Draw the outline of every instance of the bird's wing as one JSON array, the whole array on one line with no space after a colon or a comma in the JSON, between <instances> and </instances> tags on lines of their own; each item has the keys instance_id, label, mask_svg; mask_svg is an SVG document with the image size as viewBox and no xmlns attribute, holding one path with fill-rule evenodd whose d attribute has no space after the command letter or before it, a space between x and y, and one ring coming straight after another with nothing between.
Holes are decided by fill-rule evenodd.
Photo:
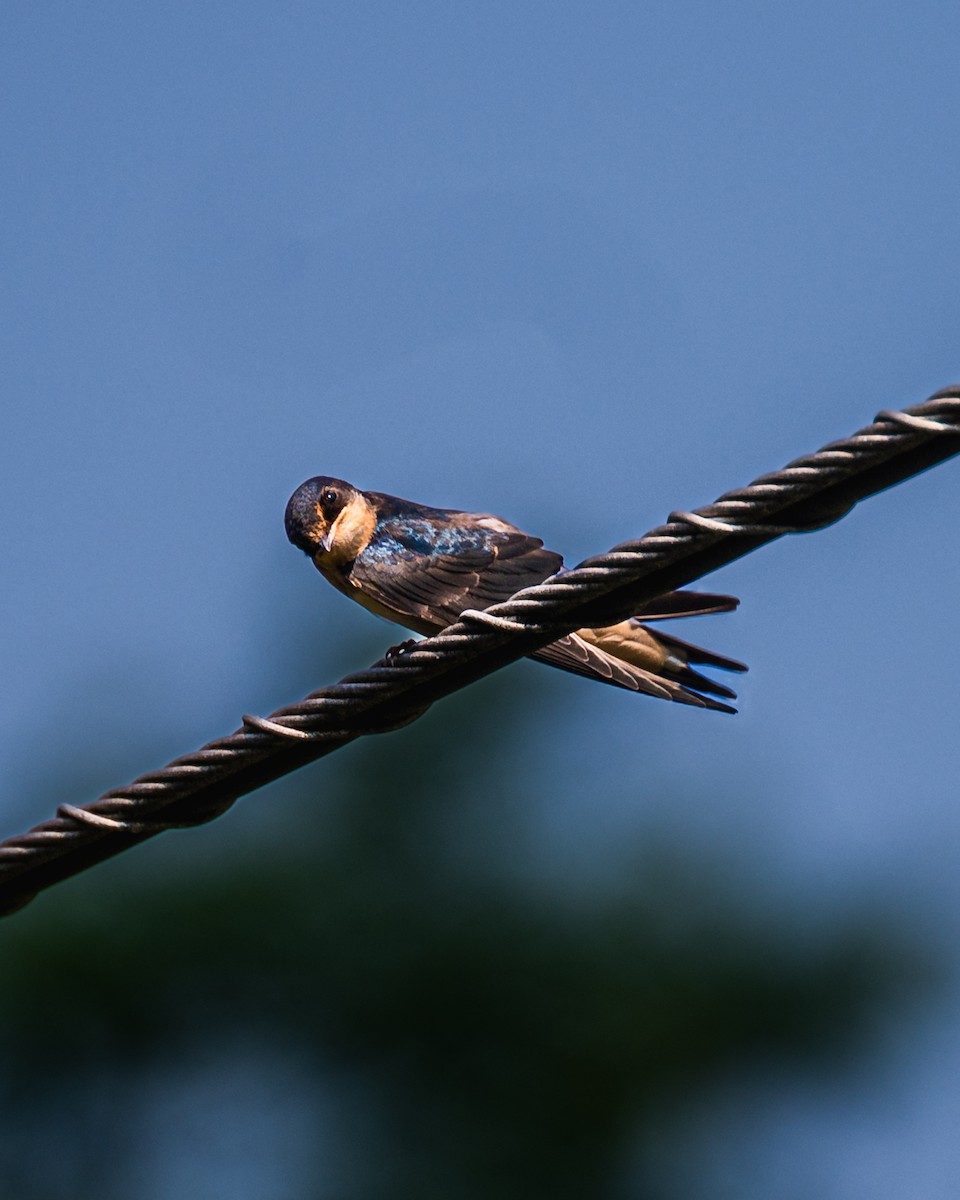
<instances>
[{"instance_id":1,"label":"bird's wing","mask_svg":"<svg viewBox=\"0 0 960 1200\"><path fill-rule=\"evenodd\" d=\"M599 631L585 630L569 635L530 655L534 659L576 674L626 689L685 704L731 713L737 710L703 692L734 699L735 692L692 669L685 653L686 644L672 638L661 644L659 636L650 631L637 629L637 636L649 641L649 646L633 647L632 662L620 655L631 651L623 646L618 626ZM638 664L647 657L650 664L645 667ZM722 660L722 666L732 661Z\"/></svg>"},{"instance_id":2,"label":"bird's wing","mask_svg":"<svg viewBox=\"0 0 960 1200\"><path fill-rule=\"evenodd\" d=\"M523 588L539 583L561 570L562 556L543 548L542 542L494 516L419 509L415 514L386 519L367 548L347 571L348 585L360 601L420 633L429 633L453 623L466 608L484 609L505 600ZM636 617L615 626L571 634L530 656L553 666L626 689L691 705L734 713L735 709L703 692L734 699L733 691L689 668L690 661L743 670L741 665L644 628ZM738 603L730 597L677 592L652 602L641 614L645 621L728 610Z\"/></svg>"},{"instance_id":3,"label":"bird's wing","mask_svg":"<svg viewBox=\"0 0 960 1200\"><path fill-rule=\"evenodd\" d=\"M436 541L447 549L423 549L421 536L403 542L403 527L387 528L383 537L392 543L390 552L380 555L366 551L358 557L349 571L350 583L418 631L428 632L455 622L464 609L473 608L483 609L507 599L522 588L542 582L562 567L562 556L543 548L542 542L496 518L480 514L457 514L457 528L462 531L461 546L447 531Z\"/></svg>"},{"instance_id":4,"label":"bird's wing","mask_svg":"<svg viewBox=\"0 0 960 1200\"><path fill-rule=\"evenodd\" d=\"M676 618L731 612L737 609L740 603L738 598L722 594L715 594L690 590L679 590L664 594L643 605L636 614L636 619L644 621L661 621Z\"/></svg>"}]
</instances>

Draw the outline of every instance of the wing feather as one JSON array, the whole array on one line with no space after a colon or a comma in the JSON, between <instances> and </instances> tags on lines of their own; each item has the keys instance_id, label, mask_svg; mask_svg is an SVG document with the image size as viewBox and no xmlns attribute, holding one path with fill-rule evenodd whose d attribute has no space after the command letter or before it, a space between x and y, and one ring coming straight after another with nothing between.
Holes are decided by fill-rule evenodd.
<instances>
[{"instance_id":1,"label":"wing feather","mask_svg":"<svg viewBox=\"0 0 960 1200\"><path fill-rule=\"evenodd\" d=\"M402 525L397 521L385 521L381 533L403 547L402 554L374 557L363 554L350 566L349 583L396 615L400 622L425 633L450 625L467 608L485 608L505 600L524 587L539 583L560 569L563 557L544 548L541 540L528 535L502 521L483 514L450 514L458 530L464 531L464 547L441 552L422 548L422 539L404 544Z\"/></svg>"},{"instance_id":2,"label":"wing feather","mask_svg":"<svg viewBox=\"0 0 960 1200\"><path fill-rule=\"evenodd\" d=\"M647 670L618 658L587 642L573 633L528 656L567 671L634 691L684 704L731 713L737 712L734 708L692 689L714 690L733 699L735 695L728 689L719 687L711 680L677 664L677 668L662 668L676 674L677 678Z\"/></svg>"}]
</instances>

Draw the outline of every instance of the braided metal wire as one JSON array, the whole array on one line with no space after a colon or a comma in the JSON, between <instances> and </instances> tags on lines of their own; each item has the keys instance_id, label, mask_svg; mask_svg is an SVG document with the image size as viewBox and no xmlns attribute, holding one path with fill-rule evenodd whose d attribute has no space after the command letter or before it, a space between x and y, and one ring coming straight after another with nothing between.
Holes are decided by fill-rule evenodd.
<instances>
[{"instance_id":1,"label":"braided metal wire","mask_svg":"<svg viewBox=\"0 0 960 1200\"><path fill-rule=\"evenodd\" d=\"M0 844L0 916L22 907L40 891L166 829L198 825L221 815L237 798L362 736L400 728L419 717L434 701L580 627L619 620L662 593L684 585L782 535L821 528L841 518L858 501L960 452L960 387L953 387L906 411L882 411L870 426L694 511L671 513L667 524L484 611L467 610L454 625L403 654L389 657L266 717L245 716L240 729L82 807L61 803L54 818Z\"/></svg>"}]
</instances>

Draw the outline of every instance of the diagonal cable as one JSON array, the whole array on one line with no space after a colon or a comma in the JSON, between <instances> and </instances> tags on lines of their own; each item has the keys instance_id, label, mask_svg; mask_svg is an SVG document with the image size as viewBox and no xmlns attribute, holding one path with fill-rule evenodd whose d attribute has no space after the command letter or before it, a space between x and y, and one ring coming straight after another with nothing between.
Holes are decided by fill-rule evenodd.
<instances>
[{"instance_id":1,"label":"diagonal cable","mask_svg":"<svg viewBox=\"0 0 960 1200\"><path fill-rule=\"evenodd\" d=\"M666 524L482 612L467 610L457 623L403 655L381 661L266 717L245 717L241 728L83 807L62 803L55 817L0 844L0 915L17 910L42 890L167 829L201 824L222 814L238 798L362 736L395 729L416 719L435 701L580 627L606 624L625 617L656 596L685 585L783 535L821 528L841 518L859 501L960 453L960 387L952 387L905 411L885 411L863 429L690 513L672 513Z\"/></svg>"}]
</instances>

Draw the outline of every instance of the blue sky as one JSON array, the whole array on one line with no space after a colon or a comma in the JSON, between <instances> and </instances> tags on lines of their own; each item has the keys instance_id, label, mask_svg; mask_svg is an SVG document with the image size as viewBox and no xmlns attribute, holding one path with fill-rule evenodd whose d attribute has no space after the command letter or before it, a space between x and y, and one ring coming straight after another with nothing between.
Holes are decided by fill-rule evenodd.
<instances>
[{"instance_id":1,"label":"blue sky","mask_svg":"<svg viewBox=\"0 0 960 1200\"><path fill-rule=\"evenodd\" d=\"M960 100L956 90L960 13L954 3L708 4L42 4L10 2L0 12L0 384L3 396L0 493L5 524L0 653L0 813L9 832L115 784L367 662L395 636L328 590L282 536L285 499L304 478L321 472L433 504L497 511L577 562L867 422L878 409L911 404L960 377ZM548 781L671 779L670 797L597 813L574 794L541 819L545 846L673 821L691 838L733 846L775 885L818 897L867 883L910 898L936 927L957 930L960 641L957 636L959 462L873 500L830 531L783 541L722 572L711 582L743 597L742 610L691 635L752 664L736 719L642 701L541 670L537 686L561 704L562 730L543 750ZM829 1149L834 1196L914 1155L957 1176L955 1137L932 1150L912 1122L856 1110L854 1133ZM936 1072L960 1066L960 1026L953 1022L903 1069L900 1095L928 1105L925 1128L956 1127L957 1097ZM50 795L42 746L54 737L58 761L96 746L101 769L88 795ZM291 642L311 628L331 634L291 669ZM814 1107L797 1121L834 1123Z\"/></svg>"}]
</instances>

